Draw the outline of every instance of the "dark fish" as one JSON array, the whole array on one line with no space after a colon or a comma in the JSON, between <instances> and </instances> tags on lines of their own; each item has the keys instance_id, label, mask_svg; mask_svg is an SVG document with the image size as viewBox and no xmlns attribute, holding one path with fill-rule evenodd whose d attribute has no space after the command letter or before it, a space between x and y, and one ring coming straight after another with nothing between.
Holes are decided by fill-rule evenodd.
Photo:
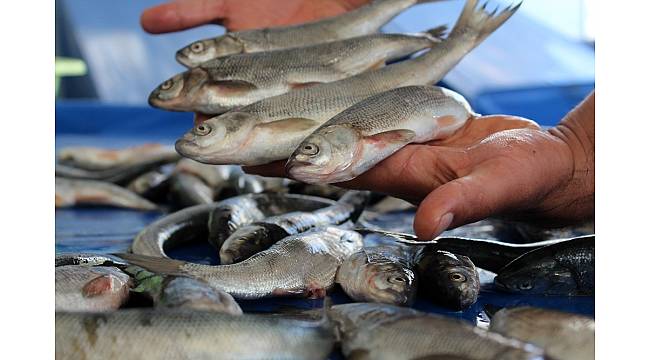
<instances>
[{"instance_id":1,"label":"dark fish","mask_svg":"<svg viewBox=\"0 0 650 360\"><path fill-rule=\"evenodd\" d=\"M171 175L171 171L164 171L161 169L156 169L143 174L130 181L126 188L151 201L158 202L163 201L165 196L168 192L169 184L169 179Z\"/></svg>"},{"instance_id":2,"label":"dark fish","mask_svg":"<svg viewBox=\"0 0 650 360\"><path fill-rule=\"evenodd\" d=\"M292 212L267 218L263 220L241 227L234 232L225 240L220 249L220 256L221 264L228 264L240 262L261 251L266 249L287 236L294 235L320 226L331 225L338 225L350 220L356 220L369 196L369 192L361 192L349 191L334 205L309 212Z\"/></svg>"},{"instance_id":3,"label":"dark fish","mask_svg":"<svg viewBox=\"0 0 650 360\"><path fill-rule=\"evenodd\" d=\"M445 251L437 250L431 247L426 247L417 255L417 268L420 279L420 291L437 304L458 311L466 309L476 302L480 291L480 282L479 275L476 268L470 259L466 256L458 255Z\"/></svg>"},{"instance_id":4,"label":"dark fish","mask_svg":"<svg viewBox=\"0 0 650 360\"><path fill-rule=\"evenodd\" d=\"M499 271L494 284L499 288L506 291L523 294L576 296L581 295L594 295L595 261L595 236L585 236L546 246L529 252L512 261Z\"/></svg>"}]
</instances>

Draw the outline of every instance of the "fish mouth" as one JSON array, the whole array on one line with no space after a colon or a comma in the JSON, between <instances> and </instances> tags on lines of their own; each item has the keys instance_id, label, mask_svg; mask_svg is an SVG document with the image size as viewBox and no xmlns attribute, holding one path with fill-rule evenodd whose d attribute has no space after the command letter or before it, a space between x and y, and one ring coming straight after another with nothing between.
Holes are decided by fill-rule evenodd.
<instances>
[{"instance_id":1,"label":"fish mouth","mask_svg":"<svg viewBox=\"0 0 650 360\"><path fill-rule=\"evenodd\" d=\"M175 55L175 57L176 61L183 65L189 68L193 67L192 66L192 64L189 58L184 52L183 50L178 50Z\"/></svg>"},{"instance_id":2,"label":"fish mouth","mask_svg":"<svg viewBox=\"0 0 650 360\"><path fill-rule=\"evenodd\" d=\"M181 138L175 142L175 150L180 154L185 157L194 158L199 156L199 146L194 142L185 138Z\"/></svg>"},{"instance_id":3,"label":"fish mouth","mask_svg":"<svg viewBox=\"0 0 650 360\"><path fill-rule=\"evenodd\" d=\"M290 160L285 166L285 172L289 177L303 182L312 184L329 183L329 177L331 173L320 167L307 162L296 160Z\"/></svg>"}]
</instances>

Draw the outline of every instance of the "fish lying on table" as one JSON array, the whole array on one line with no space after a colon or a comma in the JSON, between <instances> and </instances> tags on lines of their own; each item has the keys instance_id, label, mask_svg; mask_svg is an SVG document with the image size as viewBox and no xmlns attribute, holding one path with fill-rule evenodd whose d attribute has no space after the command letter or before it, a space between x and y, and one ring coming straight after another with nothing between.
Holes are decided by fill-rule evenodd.
<instances>
[{"instance_id":1,"label":"fish lying on table","mask_svg":"<svg viewBox=\"0 0 650 360\"><path fill-rule=\"evenodd\" d=\"M595 236L584 236L552 244L529 252L517 258L498 271L494 282L497 288L509 292L522 294L575 296L584 295L593 295L595 282Z\"/></svg>"},{"instance_id":2,"label":"fish lying on table","mask_svg":"<svg viewBox=\"0 0 650 360\"><path fill-rule=\"evenodd\" d=\"M77 168L91 171L106 170L113 168L139 164L154 159L159 159L171 157L175 159L178 157L173 148L154 143L147 144L119 149L109 149L85 146L75 147L66 147L59 151L58 156L58 161L63 164Z\"/></svg>"},{"instance_id":3,"label":"fish lying on table","mask_svg":"<svg viewBox=\"0 0 650 360\"><path fill-rule=\"evenodd\" d=\"M419 288L423 294L437 304L458 311L468 308L477 301L480 290L480 282L479 273L470 258L445 251L437 250L432 247L425 247L417 254L417 268L420 280Z\"/></svg>"},{"instance_id":4,"label":"fish lying on table","mask_svg":"<svg viewBox=\"0 0 650 360\"><path fill-rule=\"evenodd\" d=\"M334 205L307 212L301 211L291 212L266 218L238 228L224 241L219 250L221 264L230 264L242 261L257 253L266 249L272 245L288 236L298 234L314 228L330 225L339 225L349 221L355 221L362 210L366 201L369 197L369 192L349 191Z\"/></svg>"},{"instance_id":5,"label":"fish lying on table","mask_svg":"<svg viewBox=\"0 0 650 360\"><path fill-rule=\"evenodd\" d=\"M57 208L64 207L69 207L79 205L100 205L120 207L138 210L154 210L158 208L157 205L149 201L126 189L111 183L91 180L68 179L66 178L56 177L55 182L55 204Z\"/></svg>"},{"instance_id":6,"label":"fish lying on table","mask_svg":"<svg viewBox=\"0 0 650 360\"><path fill-rule=\"evenodd\" d=\"M114 267L94 267L74 265L55 266L55 310L60 311L107 311L116 310L128 300L131 281L128 275Z\"/></svg>"},{"instance_id":7,"label":"fish lying on table","mask_svg":"<svg viewBox=\"0 0 650 360\"><path fill-rule=\"evenodd\" d=\"M209 311L126 309L108 313L73 313L57 312L55 316L55 331L56 359L67 359L79 358L90 359L258 359L326 359L333 348L335 341L334 334L328 321L305 321L251 314L236 316Z\"/></svg>"},{"instance_id":8,"label":"fish lying on table","mask_svg":"<svg viewBox=\"0 0 650 360\"><path fill-rule=\"evenodd\" d=\"M333 286L337 269L346 257L362 247L362 236L355 232L331 227L317 229L285 238L269 248L237 264L213 266L190 263L164 258L159 258L133 254L119 254L124 260L153 272L174 275L194 277L205 281L211 286L229 293L237 299L256 299L273 296L304 296L312 298L323 297L328 289Z\"/></svg>"},{"instance_id":9,"label":"fish lying on table","mask_svg":"<svg viewBox=\"0 0 650 360\"><path fill-rule=\"evenodd\" d=\"M554 359L561 360L587 360L595 358L595 321L591 318L580 315L532 307L517 307L515 308L503 308L492 315L490 323L490 330L500 334L534 344L544 349L547 354Z\"/></svg>"},{"instance_id":10,"label":"fish lying on table","mask_svg":"<svg viewBox=\"0 0 650 360\"><path fill-rule=\"evenodd\" d=\"M167 194L169 186L169 180L171 176L171 171L165 171L161 169L156 169L144 173L129 182L126 188L131 191L151 201L162 200Z\"/></svg>"},{"instance_id":11,"label":"fish lying on table","mask_svg":"<svg viewBox=\"0 0 650 360\"><path fill-rule=\"evenodd\" d=\"M485 359L494 360L517 359L544 359L543 351L539 348L495 333L483 330L456 319L421 312L411 309L384 304L368 303L353 303L333 306L330 312L341 338L342 351L346 358L363 359L463 359L480 360Z\"/></svg>"},{"instance_id":12,"label":"fish lying on table","mask_svg":"<svg viewBox=\"0 0 650 360\"><path fill-rule=\"evenodd\" d=\"M409 143L420 143L448 137L465 124L465 122L476 115L462 96L446 88L426 86L409 86L395 89L372 96L350 107L326 122L301 142L286 164L286 171L292 178L309 183L334 183L350 180L365 172Z\"/></svg>"},{"instance_id":13,"label":"fish lying on table","mask_svg":"<svg viewBox=\"0 0 650 360\"><path fill-rule=\"evenodd\" d=\"M369 97L395 88L413 85L435 84L456 65L461 59L501 25L517 10L517 6L498 12L488 12L484 7L478 8L478 0L468 0L455 27L447 38L422 56L341 80L312 86L262 100L201 122L176 142L176 150L184 156L204 163L223 164L258 165L288 158L304 138L325 122L347 108Z\"/></svg>"},{"instance_id":14,"label":"fish lying on table","mask_svg":"<svg viewBox=\"0 0 650 360\"><path fill-rule=\"evenodd\" d=\"M206 114L220 114L237 107L245 106L266 98L286 93L294 89L342 79L382 66L388 61L392 61L438 44L445 27L439 27L422 34L375 34L309 46L274 51L232 55L210 60L182 73L178 74L159 85L149 96L149 105L167 110L200 112Z\"/></svg>"},{"instance_id":15,"label":"fish lying on table","mask_svg":"<svg viewBox=\"0 0 650 360\"><path fill-rule=\"evenodd\" d=\"M170 308L213 311L235 315L241 315L243 312L232 296L227 293L212 287L203 281L197 279L181 276L155 274L136 266L128 266L123 270L128 273L134 278L135 288L131 291L144 294L152 300L155 307L160 308Z\"/></svg>"},{"instance_id":16,"label":"fish lying on table","mask_svg":"<svg viewBox=\"0 0 650 360\"><path fill-rule=\"evenodd\" d=\"M391 246L378 246L366 247L354 253L343 262L337 273L336 282L340 284L347 295L355 301L362 302L373 302L405 306L411 306L415 300L419 281L415 269L414 250L396 244Z\"/></svg>"},{"instance_id":17,"label":"fish lying on table","mask_svg":"<svg viewBox=\"0 0 650 360\"><path fill-rule=\"evenodd\" d=\"M183 208L204 204L209 204L213 202L216 196L214 189L207 185L205 182L195 175L180 172L172 175L170 179L169 197L172 203L178 207Z\"/></svg>"},{"instance_id":18,"label":"fish lying on table","mask_svg":"<svg viewBox=\"0 0 650 360\"><path fill-rule=\"evenodd\" d=\"M212 59L228 55L244 53L251 53L306 46L366 35L378 32L380 28L404 10L418 3L440 1L438 0L375 0L359 8L340 15L302 24L234 32L230 32L219 37L199 40L183 48L176 53L176 60L187 67L193 67Z\"/></svg>"}]
</instances>

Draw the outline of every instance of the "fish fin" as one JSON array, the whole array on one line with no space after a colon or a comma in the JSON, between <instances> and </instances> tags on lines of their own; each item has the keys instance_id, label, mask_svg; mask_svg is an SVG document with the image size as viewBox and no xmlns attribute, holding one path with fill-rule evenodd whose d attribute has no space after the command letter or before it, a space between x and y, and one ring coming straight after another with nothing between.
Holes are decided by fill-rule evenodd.
<instances>
[{"instance_id":1,"label":"fish fin","mask_svg":"<svg viewBox=\"0 0 650 360\"><path fill-rule=\"evenodd\" d=\"M397 146L401 147L405 145L415 138L416 134L413 130L399 129L401 130L393 130L387 131L364 137L364 141L376 147L381 148L393 147Z\"/></svg>"},{"instance_id":2,"label":"fish fin","mask_svg":"<svg viewBox=\"0 0 650 360\"><path fill-rule=\"evenodd\" d=\"M118 253L120 254L113 254L125 260L131 264L136 265L155 273L172 274L182 275L183 273L181 269L186 262L170 259L136 254Z\"/></svg>"},{"instance_id":3,"label":"fish fin","mask_svg":"<svg viewBox=\"0 0 650 360\"><path fill-rule=\"evenodd\" d=\"M478 45L488 36L498 28L514 14L522 4L522 0L516 5L507 7L501 11L497 8L491 12L487 11L485 2L481 7L478 6L479 0L467 0L460 16L448 38L466 34L475 34L474 46Z\"/></svg>"},{"instance_id":4,"label":"fish fin","mask_svg":"<svg viewBox=\"0 0 650 360\"><path fill-rule=\"evenodd\" d=\"M228 93L236 94L246 92L257 90L259 88L254 84L246 81L240 80L221 80L212 82L212 85L219 87L221 91Z\"/></svg>"},{"instance_id":5,"label":"fish fin","mask_svg":"<svg viewBox=\"0 0 650 360\"><path fill-rule=\"evenodd\" d=\"M311 119L303 118L289 118L256 125L256 128L266 130L283 132L286 131L300 131L307 130L314 127L318 125L318 122Z\"/></svg>"},{"instance_id":6,"label":"fish fin","mask_svg":"<svg viewBox=\"0 0 650 360\"><path fill-rule=\"evenodd\" d=\"M443 39L448 29L447 25L442 25L425 31L423 32L436 40L440 40Z\"/></svg>"},{"instance_id":7,"label":"fish fin","mask_svg":"<svg viewBox=\"0 0 650 360\"><path fill-rule=\"evenodd\" d=\"M91 280L82 287L82 293L84 297L93 297L101 295L111 291L113 288L114 280L112 275L108 274L107 275L103 275Z\"/></svg>"},{"instance_id":8,"label":"fish fin","mask_svg":"<svg viewBox=\"0 0 650 360\"><path fill-rule=\"evenodd\" d=\"M289 83L289 87L292 89L300 89L316 85L321 84L323 83L321 82L305 82L303 83L297 82L293 83Z\"/></svg>"}]
</instances>

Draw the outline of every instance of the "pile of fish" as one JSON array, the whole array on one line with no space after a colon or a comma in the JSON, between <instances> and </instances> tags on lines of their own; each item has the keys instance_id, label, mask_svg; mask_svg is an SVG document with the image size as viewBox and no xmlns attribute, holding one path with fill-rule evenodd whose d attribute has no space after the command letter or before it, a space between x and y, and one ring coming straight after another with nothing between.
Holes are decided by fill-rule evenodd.
<instances>
[{"instance_id":1,"label":"pile of fish","mask_svg":"<svg viewBox=\"0 0 650 360\"><path fill-rule=\"evenodd\" d=\"M460 94L434 85L470 52L512 16L521 4L490 12L476 0L467 1L453 28L446 34L446 25L438 25L419 34L377 34L381 26L407 8L423 1L411 0L375 0L356 10L337 17L301 25L230 33L216 38L198 41L177 52L177 59L189 69L166 80L151 93L148 101L152 106L168 110L196 112L212 117L207 119L197 118L195 126L177 141L175 147L182 156L208 164L262 165L277 161L286 161L286 171L289 176L304 183L327 184L352 179L408 144L444 139L462 127L469 119L480 118ZM386 64L425 50L420 56L391 64Z\"/></svg>"}]
</instances>

